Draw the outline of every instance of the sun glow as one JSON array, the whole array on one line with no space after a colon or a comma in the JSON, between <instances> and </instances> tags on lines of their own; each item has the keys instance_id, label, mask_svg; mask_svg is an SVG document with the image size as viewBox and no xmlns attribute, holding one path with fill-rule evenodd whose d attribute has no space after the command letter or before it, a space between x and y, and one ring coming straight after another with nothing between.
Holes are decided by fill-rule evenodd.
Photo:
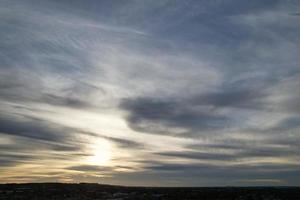
<instances>
[{"instance_id":1,"label":"sun glow","mask_svg":"<svg viewBox=\"0 0 300 200\"><path fill-rule=\"evenodd\" d=\"M97 142L92 145L93 153L93 155L88 158L87 162L90 164L95 165L99 165L103 166L104 165L108 165L110 161L112 156L111 153L111 144L106 140L100 139L102 140L97 140Z\"/></svg>"}]
</instances>

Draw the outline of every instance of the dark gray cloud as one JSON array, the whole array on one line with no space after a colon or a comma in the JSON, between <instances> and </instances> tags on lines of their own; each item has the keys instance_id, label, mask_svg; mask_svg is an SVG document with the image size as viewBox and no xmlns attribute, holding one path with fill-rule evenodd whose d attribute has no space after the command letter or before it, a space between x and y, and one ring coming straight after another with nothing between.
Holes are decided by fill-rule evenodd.
<instances>
[{"instance_id":1,"label":"dark gray cloud","mask_svg":"<svg viewBox=\"0 0 300 200\"><path fill-rule=\"evenodd\" d=\"M190 179L194 176L199 177L203 179L215 179L216 176L223 180L235 184L239 180L257 180L272 179L280 181L278 184L284 184L285 181L296 182L297 177L299 177L299 173L298 166L282 166L271 165L249 166L245 165L235 166L223 166L196 164L191 164L187 165L183 164L163 164L159 165L155 165L148 168L155 171L161 171L165 173L172 173L171 177L176 175L177 176L185 176Z\"/></svg>"},{"instance_id":2,"label":"dark gray cloud","mask_svg":"<svg viewBox=\"0 0 300 200\"><path fill-rule=\"evenodd\" d=\"M161 152L157 154L159 155L171 157L182 158L188 159L203 160L207 160L224 161L228 161L232 160L237 159L237 155L233 154L218 153L200 152L190 151L187 151L183 152Z\"/></svg>"},{"instance_id":3,"label":"dark gray cloud","mask_svg":"<svg viewBox=\"0 0 300 200\"><path fill-rule=\"evenodd\" d=\"M75 171L88 172L105 172L110 171L114 168L108 167L103 167L95 165L77 165L79 166L74 166L66 168L66 169Z\"/></svg>"},{"instance_id":4,"label":"dark gray cloud","mask_svg":"<svg viewBox=\"0 0 300 200\"><path fill-rule=\"evenodd\" d=\"M31 118L22 118L14 116L8 117L0 116L0 131L2 134L6 134L16 136L20 136L28 138L41 140L52 141L62 141L67 140L65 139L71 135L72 129L50 122L49 122L42 120Z\"/></svg>"},{"instance_id":5,"label":"dark gray cloud","mask_svg":"<svg viewBox=\"0 0 300 200\"><path fill-rule=\"evenodd\" d=\"M188 96L180 96L175 98L149 97L140 97L121 100L120 108L128 112L127 119L129 126L135 130L145 132L170 133L170 127L187 129L182 133L191 133L196 134L202 131L218 131L227 129L231 127L242 127L246 119L238 118L239 113L244 114L248 112L256 112L261 111L270 112L273 105L269 100L272 95L269 90L274 83L278 83L279 79L268 77L249 77L245 76L234 80L227 80L219 86L210 91L198 93ZM283 108L284 106L276 105Z\"/></svg>"},{"instance_id":6,"label":"dark gray cloud","mask_svg":"<svg viewBox=\"0 0 300 200\"><path fill-rule=\"evenodd\" d=\"M295 16L300 16L300 13L290 13L290 15Z\"/></svg>"},{"instance_id":7,"label":"dark gray cloud","mask_svg":"<svg viewBox=\"0 0 300 200\"><path fill-rule=\"evenodd\" d=\"M66 96L59 96L50 94L46 94L42 96L41 102L59 106L75 108L89 108L91 105L86 101L70 97Z\"/></svg>"},{"instance_id":8,"label":"dark gray cloud","mask_svg":"<svg viewBox=\"0 0 300 200\"><path fill-rule=\"evenodd\" d=\"M63 141L61 140L60 142L47 140L42 140L34 138L26 137L20 136L22 137L16 136L11 136L11 135L7 137L7 134L5 134L1 133L0 135L4 138L6 137L14 141L14 144L18 144L19 145L5 144L0 144L0 150L7 153L12 152L33 152L37 151L44 150L59 152L64 153L62 152L72 153L81 152L83 147L79 144L75 142L73 143L69 141Z\"/></svg>"},{"instance_id":9,"label":"dark gray cloud","mask_svg":"<svg viewBox=\"0 0 300 200\"><path fill-rule=\"evenodd\" d=\"M205 152L190 151L178 152L163 152L157 153L158 155L172 157L190 159L201 161L209 160L214 161L238 161L246 159L265 158L284 158L292 156L297 157L298 157L300 151L296 149L291 148L273 147L242 147L241 145L240 149L230 153L214 153L207 151L208 150L209 150L207 147ZM213 151L220 151L223 149L214 148L209 149Z\"/></svg>"},{"instance_id":10,"label":"dark gray cloud","mask_svg":"<svg viewBox=\"0 0 300 200\"><path fill-rule=\"evenodd\" d=\"M21 76L26 76L25 71L24 74L17 72L12 72L3 76L3 78L0 82L0 100L5 101L14 102L23 104L34 103L39 103L52 105L57 106L73 108L78 109L86 109L91 108L96 106L82 97L88 95L93 92L98 92L102 93L103 91L99 88L83 83L79 83L75 86L64 88L62 92L50 93L52 91L43 89L43 83L38 78L33 76L32 78L37 78L33 81L30 77L26 78L21 78Z\"/></svg>"},{"instance_id":11,"label":"dark gray cloud","mask_svg":"<svg viewBox=\"0 0 300 200\"><path fill-rule=\"evenodd\" d=\"M212 131L221 133L231 128L237 128L242 131L247 130L254 130L258 133L267 132L274 134L287 129L297 128L298 120L293 113L298 113L298 107L297 103L298 95L298 91L295 91L296 95L290 94L286 95L286 99L280 102L273 102L272 99L275 96L272 90L273 84L280 84L286 80L293 80L297 75L284 77L283 81L272 78L260 80L261 79L244 78L237 81L233 81L225 83L214 91L210 92L206 92L196 95L188 97L179 97L176 99L145 97L138 97L134 99L124 99L121 101L120 108L128 112L126 119L130 127L135 130L142 132L146 132L175 135L196 135L202 132ZM246 125L248 120L247 114L253 112L277 113L284 112L293 116L283 120L273 127L265 129L261 129L255 126L251 127ZM298 84L297 80L290 86L295 90ZM185 129L178 134L174 128L182 128Z\"/></svg>"},{"instance_id":12,"label":"dark gray cloud","mask_svg":"<svg viewBox=\"0 0 300 200\"><path fill-rule=\"evenodd\" d=\"M194 97L182 98L175 100L149 98L125 99L120 105L121 108L129 112L127 119L129 126L135 130L146 132L151 132L168 133L168 128L173 127L183 128L186 129L185 133L191 132L208 131L221 130L235 125L236 121L234 112L223 114L220 109L228 108L257 110L260 109L267 109L264 105L266 104L265 100L267 94L260 89L254 88L244 88L238 84L236 84L230 87L220 89L219 92L211 92L202 94Z\"/></svg>"},{"instance_id":13,"label":"dark gray cloud","mask_svg":"<svg viewBox=\"0 0 300 200\"><path fill-rule=\"evenodd\" d=\"M0 163L1 167L5 167L14 166L17 164L23 163L29 160L33 160L34 158L32 156L24 154L13 154L1 153L0 156Z\"/></svg>"},{"instance_id":14,"label":"dark gray cloud","mask_svg":"<svg viewBox=\"0 0 300 200\"><path fill-rule=\"evenodd\" d=\"M200 109L195 106L191 105L190 102L179 102L155 99L151 98L139 98L131 100L129 99L123 101L121 104L121 108L128 111L128 115L127 119L129 126L135 130L143 132L172 134L169 129L170 127L177 128L183 128L185 129L184 133L188 133L194 131L207 131L212 130L221 129L225 127L230 123L230 119L224 115L219 114L215 113L212 109L207 111Z\"/></svg>"},{"instance_id":15,"label":"dark gray cloud","mask_svg":"<svg viewBox=\"0 0 300 200\"><path fill-rule=\"evenodd\" d=\"M288 166L268 165L268 164L257 166L257 165L249 167L249 165L226 166L219 166L215 165L184 163L179 164L165 163L154 163L149 166L143 171L119 174L121 180L125 178L134 182L137 180L139 181L147 180L145 184L149 183L153 184L157 181L167 184L178 186L190 185L213 186L220 185L220 182L226 182L226 185L237 185L241 186L258 185L287 185L287 183L297 183L297 179L299 176L299 170L296 169L300 166Z\"/></svg>"},{"instance_id":16,"label":"dark gray cloud","mask_svg":"<svg viewBox=\"0 0 300 200\"><path fill-rule=\"evenodd\" d=\"M0 115L0 137L11 142L5 143L0 143L0 147L1 153L0 152L1 167L10 166L15 166L24 163L34 162L45 159L53 159L60 160L65 159L63 155L65 153L73 156L73 158L82 156L84 155L75 155L82 151L83 145L74 136L74 132L79 132L77 130L60 125L55 123L32 117L20 116L14 115L6 116ZM47 151L48 155L41 155L37 152L44 152Z\"/></svg>"},{"instance_id":17,"label":"dark gray cloud","mask_svg":"<svg viewBox=\"0 0 300 200\"><path fill-rule=\"evenodd\" d=\"M195 106L200 105L210 105L217 108L220 107L244 108L253 109L257 109L262 108L264 103L264 97L268 96L260 89L254 88L243 88L239 85L238 84L240 83L236 83L232 86L227 88L223 88L218 92L209 93L200 95L197 97L193 98L192 102Z\"/></svg>"},{"instance_id":18,"label":"dark gray cloud","mask_svg":"<svg viewBox=\"0 0 300 200\"><path fill-rule=\"evenodd\" d=\"M127 139L120 138L108 137L104 137L104 138L109 140L113 142L119 146L120 148L129 149L144 149L145 147L146 146L142 143Z\"/></svg>"},{"instance_id":19,"label":"dark gray cloud","mask_svg":"<svg viewBox=\"0 0 300 200\"><path fill-rule=\"evenodd\" d=\"M217 140L210 143L190 144L186 146L189 149L195 151L202 151L222 152L226 151L233 152L231 157L236 159L246 157L251 155L260 157L269 156L277 157L283 156L281 157L292 155L297 155L298 151L297 147L300 141L298 137L288 136L283 135L280 137L273 137L260 141L254 140L248 139L250 140L223 140L219 141Z\"/></svg>"},{"instance_id":20,"label":"dark gray cloud","mask_svg":"<svg viewBox=\"0 0 300 200\"><path fill-rule=\"evenodd\" d=\"M282 120L278 123L274 129L281 130L287 130L292 129L299 128L300 124L300 117L289 117L287 118L286 118Z\"/></svg>"}]
</instances>

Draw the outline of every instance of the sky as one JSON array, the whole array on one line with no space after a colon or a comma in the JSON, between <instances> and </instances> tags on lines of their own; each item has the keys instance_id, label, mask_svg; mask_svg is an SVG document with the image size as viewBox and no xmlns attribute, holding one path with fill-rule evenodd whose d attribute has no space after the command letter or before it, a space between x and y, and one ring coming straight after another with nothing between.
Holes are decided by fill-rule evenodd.
<instances>
[{"instance_id":1,"label":"sky","mask_svg":"<svg viewBox=\"0 0 300 200\"><path fill-rule=\"evenodd\" d=\"M158 1L148 0L0 0L0 183L23 182L87 182L124 185L151 186L221 186L300 185L300 2L296 0L162 0Z\"/></svg>"}]
</instances>

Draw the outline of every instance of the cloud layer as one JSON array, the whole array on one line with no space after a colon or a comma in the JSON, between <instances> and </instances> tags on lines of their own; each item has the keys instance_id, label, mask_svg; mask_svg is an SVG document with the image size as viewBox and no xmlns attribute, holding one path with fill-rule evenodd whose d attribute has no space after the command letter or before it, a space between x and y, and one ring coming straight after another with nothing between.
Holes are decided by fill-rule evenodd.
<instances>
[{"instance_id":1,"label":"cloud layer","mask_svg":"<svg viewBox=\"0 0 300 200\"><path fill-rule=\"evenodd\" d=\"M208 185L299 185L300 165L299 149L300 139L300 102L299 15L300 4L296 1L267 0L263 1L196 1L190 0L184 1L100 1L96 0L76 1L3 0L0 4L0 151L0 182L81 181L102 182L114 184L137 185L203 186ZM33 172L29 177L27 171Z\"/></svg>"}]
</instances>

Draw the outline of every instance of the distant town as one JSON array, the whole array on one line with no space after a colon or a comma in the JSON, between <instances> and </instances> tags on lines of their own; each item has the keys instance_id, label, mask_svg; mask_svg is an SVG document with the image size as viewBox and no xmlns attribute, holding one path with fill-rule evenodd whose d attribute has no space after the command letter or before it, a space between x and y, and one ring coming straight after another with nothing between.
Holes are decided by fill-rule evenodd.
<instances>
[{"instance_id":1,"label":"distant town","mask_svg":"<svg viewBox=\"0 0 300 200\"><path fill-rule=\"evenodd\" d=\"M300 187L224 187L186 188L175 188L143 187L127 187L85 183L73 184L51 183L37 183L35 184L4 184L0 185L0 199L3 200L78 200L155 200L197 200L275 200L300 200Z\"/></svg>"}]
</instances>

